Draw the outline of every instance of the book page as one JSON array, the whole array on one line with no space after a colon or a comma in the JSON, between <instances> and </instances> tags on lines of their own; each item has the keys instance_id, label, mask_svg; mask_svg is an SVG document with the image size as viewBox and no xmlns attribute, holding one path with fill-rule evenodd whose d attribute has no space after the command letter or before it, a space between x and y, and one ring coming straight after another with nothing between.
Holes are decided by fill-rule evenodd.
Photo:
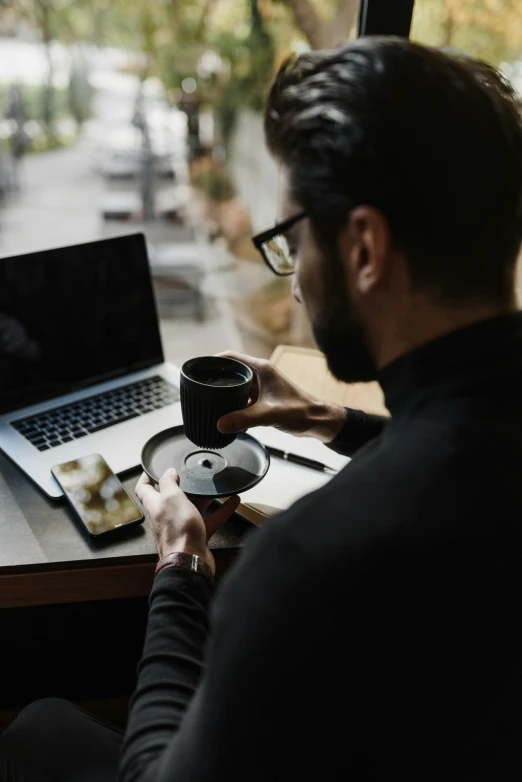
<instances>
[{"instance_id":1,"label":"book page","mask_svg":"<svg viewBox=\"0 0 522 782\"><path fill-rule=\"evenodd\" d=\"M267 474L258 485L240 495L242 503L256 503L275 507L282 510L287 508L303 496L325 485L333 475L286 461L276 456L271 456L271 463ZM323 444L313 438L299 438L269 427L258 427L248 430L250 434L262 443L317 460L337 470L341 469L351 460L330 450Z\"/></svg>"},{"instance_id":2,"label":"book page","mask_svg":"<svg viewBox=\"0 0 522 782\"><path fill-rule=\"evenodd\" d=\"M292 453L308 457L317 460L334 469L339 470L343 468L351 459L336 453L314 437L298 437L278 430L272 427L255 427L248 430L248 433L266 445L276 447Z\"/></svg>"}]
</instances>

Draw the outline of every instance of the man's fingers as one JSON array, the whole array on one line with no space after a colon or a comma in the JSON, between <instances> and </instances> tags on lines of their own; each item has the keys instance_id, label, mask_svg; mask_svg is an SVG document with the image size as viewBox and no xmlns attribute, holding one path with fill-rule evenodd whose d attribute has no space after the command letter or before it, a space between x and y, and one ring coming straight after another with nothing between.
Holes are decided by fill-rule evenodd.
<instances>
[{"instance_id":1,"label":"man's fingers","mask_svg":"<svg viewBox=\"0 0 522 782\"><path fill-rule=\"evenodd\" d=\"M248 407L258 401L260 394L260 385L258 375L254 374L253 380L250 389L249 394Z\"/></svg>"},{"instance_id":2,"label":"man's fingers","mask_svg":"<svg viewBox=\"0 0 522 782\"><path fill-rule=\"evenodd\" d=\"M150 479L146 473L144 472L139 479L135 489L136 496L146 508L158 498L158 494L152 484Z\"/></svg>"},{"instance_id":3,"label":"man's fingers","mask_svg":"<svg viewBox=\"0 0 522 782\"><path fill-rule=\"evenodd\" d=\"M251 406L258 401L260 394L260 389L263 375L266 371L267 367L271 366L269 362L265 360L256 358L236 351L225 351L216 355L232 359L239 361L248 366L253 370L254 374L250 389L249 395L248 406ZM224 433L236 431L241 431L248 427L245 425L240 429L220 430L218 425L218 429Z\"/></svg>"},{"instance_id":4,"label":"man's fingers","mask_svg":"<svg viewBox=\"0 0 522 782\"><path fill-rule=\"evenodd\" d=\"M217 430L223 434L235 433L244 431L251 426L251 420L249 413L250 408L245 408L245 410L234 412L221 417L217 423Z\"/></svg>"},{"instance_id":5,"label":"man's fingers","mask_svg":"<svg viewBox=\"0 0 522 782\"><path fill-rule=\"evenodd\" d=\"M149 477L146 472L142 472L142 473L138 481L136 489L138 487L140 487L146 485L152 485L151 479Z\"/></svg>"},{"instance_id":6,"label":"man's fingers","mask_svg":"<svg viewBox=\"0 0 522 782\"><path fill-rule=\"evenodd\" d=\"M245 431L252 426L252 418L249 414L250 408L245 408L245 410L235 412L224 416L219 419L217 423L217 427L218 431L225 434L241 432Z\"/></svg>"},{"instance_id":7,"label":"man's fingers","mask_svg":"<svg viewBox=\"0 0 522 782\"><path fill-rule=\"evenodd\" d=\"M209 540L219 527L226 522L235 511L240 503L240 496L235 495L229 498L222 504L220 508L205 518L205 525L207 532L207 540Z\"/></svg>"},{"instance_id":8,"label":"man's fingers","mask_svg":"<svg viewBox=\"0 0 522 782\"><path fill-rule=\"evenodd\" d=\"M179 486L179 476L177 472L174 468L167 469L159 481L160 494L165 497L174 494L176 494L180 491Z\"/></svg>"},{"instance_id":9,"label":"man's fingers","mask_svg":"<svg viewBox=\"0 0 522 782\"><path fill-rule=\"evenodd\" d=\"M273 422L272 415L272 411L270 407L260 402L252 405L242 410L238 410L221 417L217 423L218 431L225 434L230 433L242 432L252 427L269 425Z\"/></svg>"}]
</instances>

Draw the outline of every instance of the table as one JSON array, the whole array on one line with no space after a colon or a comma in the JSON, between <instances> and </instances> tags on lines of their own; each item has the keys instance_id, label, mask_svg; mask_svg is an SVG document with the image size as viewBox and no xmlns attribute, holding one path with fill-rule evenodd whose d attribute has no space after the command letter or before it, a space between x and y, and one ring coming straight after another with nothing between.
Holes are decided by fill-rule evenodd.
<instances>
[{"instance_id":1,"label":"table","mask_svg":"<svg viewBox=\"0 0 522 782\"><path fill-rule=\"evenodd\" d=\"M318 351L313 349L283 345L278 345L271 356L271 361L288 377L300 387L317 397L326 401L380 415L390 415L384 404L384 397L381 387L377 382L365 383L345 384L338 381L329 372L324 355Z\"/></svg>"},{"instance_id":2,"label":"table","mask_svg":"<svg viewBox=\"0 0 522 782\"><path fill-rule=\"evenodd\" d=\"M93 541L82 531L64 500L53 501L41 492L16 466L0 453L0 608L6 608L138 597L149 594L157 557L155 545L147 522L106 541ZM272 357L275 364L300 386L324 399L373 412L386 412L378 384L359 384L349 387L334 380L327 370L324 358L318 351L279 345ZM251 525L235 516L212 538L211 547L215 556L218 576L226 569L237 555L245 535L251 531ZM120 477L132 495L139 473L139 469Z\"/></svg>"},{"instance_id":3,"label":"table","mask_svg":"<svg viewBox=\"0 0 522 782\"><path fill-rule=\"evenodd\" d=\"M0 455L0 608L134 597L149 594L157 558L155 543L147 521L107 540L94 541L83 531L63 498L56 501L51 500L12 463L4 455ZM240 549L242 538L249 526L237 517L226 524L214 537L212 543L218 574L226 568ZM141 471L138 468L121 477L124 485L135 498L134 487Z\"/></svg>"}]
</instances>

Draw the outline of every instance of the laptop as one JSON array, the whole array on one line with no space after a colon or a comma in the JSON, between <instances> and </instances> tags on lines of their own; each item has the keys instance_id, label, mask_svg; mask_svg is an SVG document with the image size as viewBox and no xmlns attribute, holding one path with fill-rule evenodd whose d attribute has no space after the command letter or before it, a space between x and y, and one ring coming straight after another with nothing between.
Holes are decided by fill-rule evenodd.
<instances>
[{"instance_id":1,"label":"laptop","mask_svg":"<svg viewBox=\"0 0 522 782\"><path fill-rule=\"evenodd\" d=\"M116 474L139 465L142 446L156 432L182 423L179 395L179 369L165 363L144 235L140 233L0 259L0 448L51 498L63 495L51 472L52 466L92 453L101 453Z\"/></svg>"}]
</instances>

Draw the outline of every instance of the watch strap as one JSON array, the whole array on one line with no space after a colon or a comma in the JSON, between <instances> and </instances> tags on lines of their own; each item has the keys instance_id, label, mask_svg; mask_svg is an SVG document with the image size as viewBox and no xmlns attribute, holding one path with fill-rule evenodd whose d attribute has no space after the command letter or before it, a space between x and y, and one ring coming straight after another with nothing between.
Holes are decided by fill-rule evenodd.
<instances>
[{"instance_id":1,"label":"watch strap","mask_svg":"<svg viewBox=\"0 0 522 782\"><path fill-rule=\"evenodd\" d=\"M214 586L214 577L210 567L202 558L197 555L193 555L181 552L173 552L159 559L155 571L155 577L164 569L170 567L179 567L196 573L203 577L209 585Z\"/></svg>"}]
</instances>

